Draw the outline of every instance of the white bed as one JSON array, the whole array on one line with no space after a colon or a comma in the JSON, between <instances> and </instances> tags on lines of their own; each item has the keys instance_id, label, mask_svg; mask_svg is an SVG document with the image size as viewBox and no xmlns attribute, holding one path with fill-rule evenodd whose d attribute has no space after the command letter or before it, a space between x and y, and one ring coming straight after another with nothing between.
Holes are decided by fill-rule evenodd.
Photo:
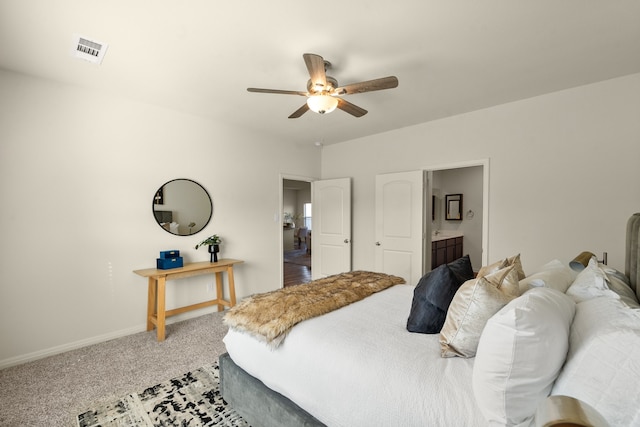
<instances>
[{"instance_id":1,"label":"white bed","mask_svg":"<svg viewBox=\"0 0 640 427\"><path fill-rule=\"evenodd\" d=\"M406 328L408 309L411 305L414 287L409 285L397 285L362 300L327 314L302 322L293 328L280 347L273 349L245 333L231 329L224 340L229 354L234 362L271 389L296 402L304 410L321 422L330 426L365 426L382 425L415 426L436 425L459 426L482 426L487 425L475 402L471 382L474 359L440 357L439 334L430 335L410 333Z\"/></svg>"},{"instance_id":2,"label":"white bed","mask_svg":"<svg viewBox=\"0 0 640 427\"><path fill-rule=\"evenodd\" d=\"M397 284L349 305L296 324L278 347L243 332L243 323L231 328L224 340L228 353L220 356L221 394L253 427L348 426L531 426L568 425L609 426L640 426L640 409L637 404L640 369L640 301L640 212L630 217L627 227L625 274L599 264L593 253L580 272L572 272L566 264L555 259L528 276L521 277L514 265L464 283L456 293L447 311L447 321L440 334L411 333L406 329L415 291L425 288ZM496 301L483 300L480 284L503 271L510 280L501 283L499 289L518 288L517 295L494 313L480 313ZM464 350L459 344L473 344L473 356L445 357L443 345L452 345L447 326L460 313L465 313L455 351ZM277 293L276 316L299 312ZM258 318L270 311L273 306L256 304L253 297L246 301ZM325 299L340 299L335 292L319 289ZM317 299L311 298L308 309L318 307ZM444 278L435 274L429 277L441 284ZM519 255L496 263L519 261ZM295 292L307 295L310 289L300 289ZM356 279L350 285L362 288Z\"/></svg>"}]
</instances>

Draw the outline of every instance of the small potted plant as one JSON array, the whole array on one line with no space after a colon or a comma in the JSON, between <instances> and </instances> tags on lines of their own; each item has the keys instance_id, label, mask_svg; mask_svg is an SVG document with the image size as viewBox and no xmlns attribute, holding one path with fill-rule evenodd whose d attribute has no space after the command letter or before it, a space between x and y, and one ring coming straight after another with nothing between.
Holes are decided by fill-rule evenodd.
<instances>
[{"instance_id":1,"label":"small potted plant","mask_svg":"<svg viewBox=\"0 0 640 427\"><path fill-rule=\"evenodd\" d=\"M210 262L218 262L217 255L219 251L219 246L222 242L221 238L217 235L213 235L208 237L196 245L195 250L205 245L208 245L208 250L210 254Z\"/></svg>"}]
</instances>

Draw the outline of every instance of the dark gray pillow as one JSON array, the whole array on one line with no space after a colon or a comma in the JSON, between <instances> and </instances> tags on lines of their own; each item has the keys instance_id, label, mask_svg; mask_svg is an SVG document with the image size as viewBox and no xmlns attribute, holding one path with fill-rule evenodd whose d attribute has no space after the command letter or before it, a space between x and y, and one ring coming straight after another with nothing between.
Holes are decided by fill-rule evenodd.
<instances>
[{"instance_id":1,"label":"dark gray pillow","mask_svg":"<svg viewBox=\"0 0 640 427\"><path fill-rule=\"evenodd\" d=\"M448 308L457 290L465 281L472 279L474 275L468 255L448 264L443 264L422 277L415 289L410 313L407 323L407 331L429 334L439 333L444 325Z\"/></svg>"},{"instance_id":2,"label":"dark gray pillow","mask_svg":"<svg viewBox=\"0 0 640 427\"><path fill-rule=\"evenodd\" d=\"M462 283L475 277L470 260L469 254L462 257L448 264L447 265L458 278Z\"/></svg>"}]
</instances>

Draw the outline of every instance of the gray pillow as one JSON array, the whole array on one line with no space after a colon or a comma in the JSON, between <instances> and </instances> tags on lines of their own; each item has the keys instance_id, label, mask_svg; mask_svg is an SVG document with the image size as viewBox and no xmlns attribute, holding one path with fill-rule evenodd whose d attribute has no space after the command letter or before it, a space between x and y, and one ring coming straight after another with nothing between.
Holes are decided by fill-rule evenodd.
<instances>
[{"instance_id":1,"label":"gray pillow","mask_svg":"<svg viewBox=\"0 0 640 427\"><path fill-rule=\"evenodd\" d=\"M410 313L407 322L407 330L411 332L430 334L440 333L445 321L448 308L458 288L466 281L474 277L469 257L467 255L451 263L441 265L422 277L415 289Z\"/></svg>"},{"instance_id":2,"label":"gray pillow","mask_svg":"<svg viewBox=\"0 0 640 427\"><path fill-rule=\"evenodd\" d=\"M449 267L449 268L457 277L462 283L475 277L470 260L469 254L462 257L446 265Z\"/></svg>"}]
</instances>

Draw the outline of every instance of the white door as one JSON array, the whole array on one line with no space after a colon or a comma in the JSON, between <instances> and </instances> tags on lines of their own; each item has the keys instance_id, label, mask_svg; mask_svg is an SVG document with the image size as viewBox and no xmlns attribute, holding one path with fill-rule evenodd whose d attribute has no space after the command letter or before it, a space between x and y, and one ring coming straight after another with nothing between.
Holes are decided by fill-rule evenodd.
<instances>
[{"instance_id":1,"label":"white door","mask_svg":"<svg viewBox=\"0 0 640 427\"><path fill-rule=\"evenodd\" d=\"M312 278L316 279L339 273L351 271L351 182L350 178L316 181L312 183L312 215L313 219L312 238Z\"/></svg>"},{"instance_id":2,"label":"white door","mask_svg":"<svg viewBox=\"0 0 640 427\"><path fill-rule=\"evenodd\" d=\"M410 284L417 284L423 274L423 247L424 221L423 209L424 197L424 175L423 171L405 172L380 175L376 176L375 201L375 265L377 271L402 277Z\"/></svg>"}]
</instances>

